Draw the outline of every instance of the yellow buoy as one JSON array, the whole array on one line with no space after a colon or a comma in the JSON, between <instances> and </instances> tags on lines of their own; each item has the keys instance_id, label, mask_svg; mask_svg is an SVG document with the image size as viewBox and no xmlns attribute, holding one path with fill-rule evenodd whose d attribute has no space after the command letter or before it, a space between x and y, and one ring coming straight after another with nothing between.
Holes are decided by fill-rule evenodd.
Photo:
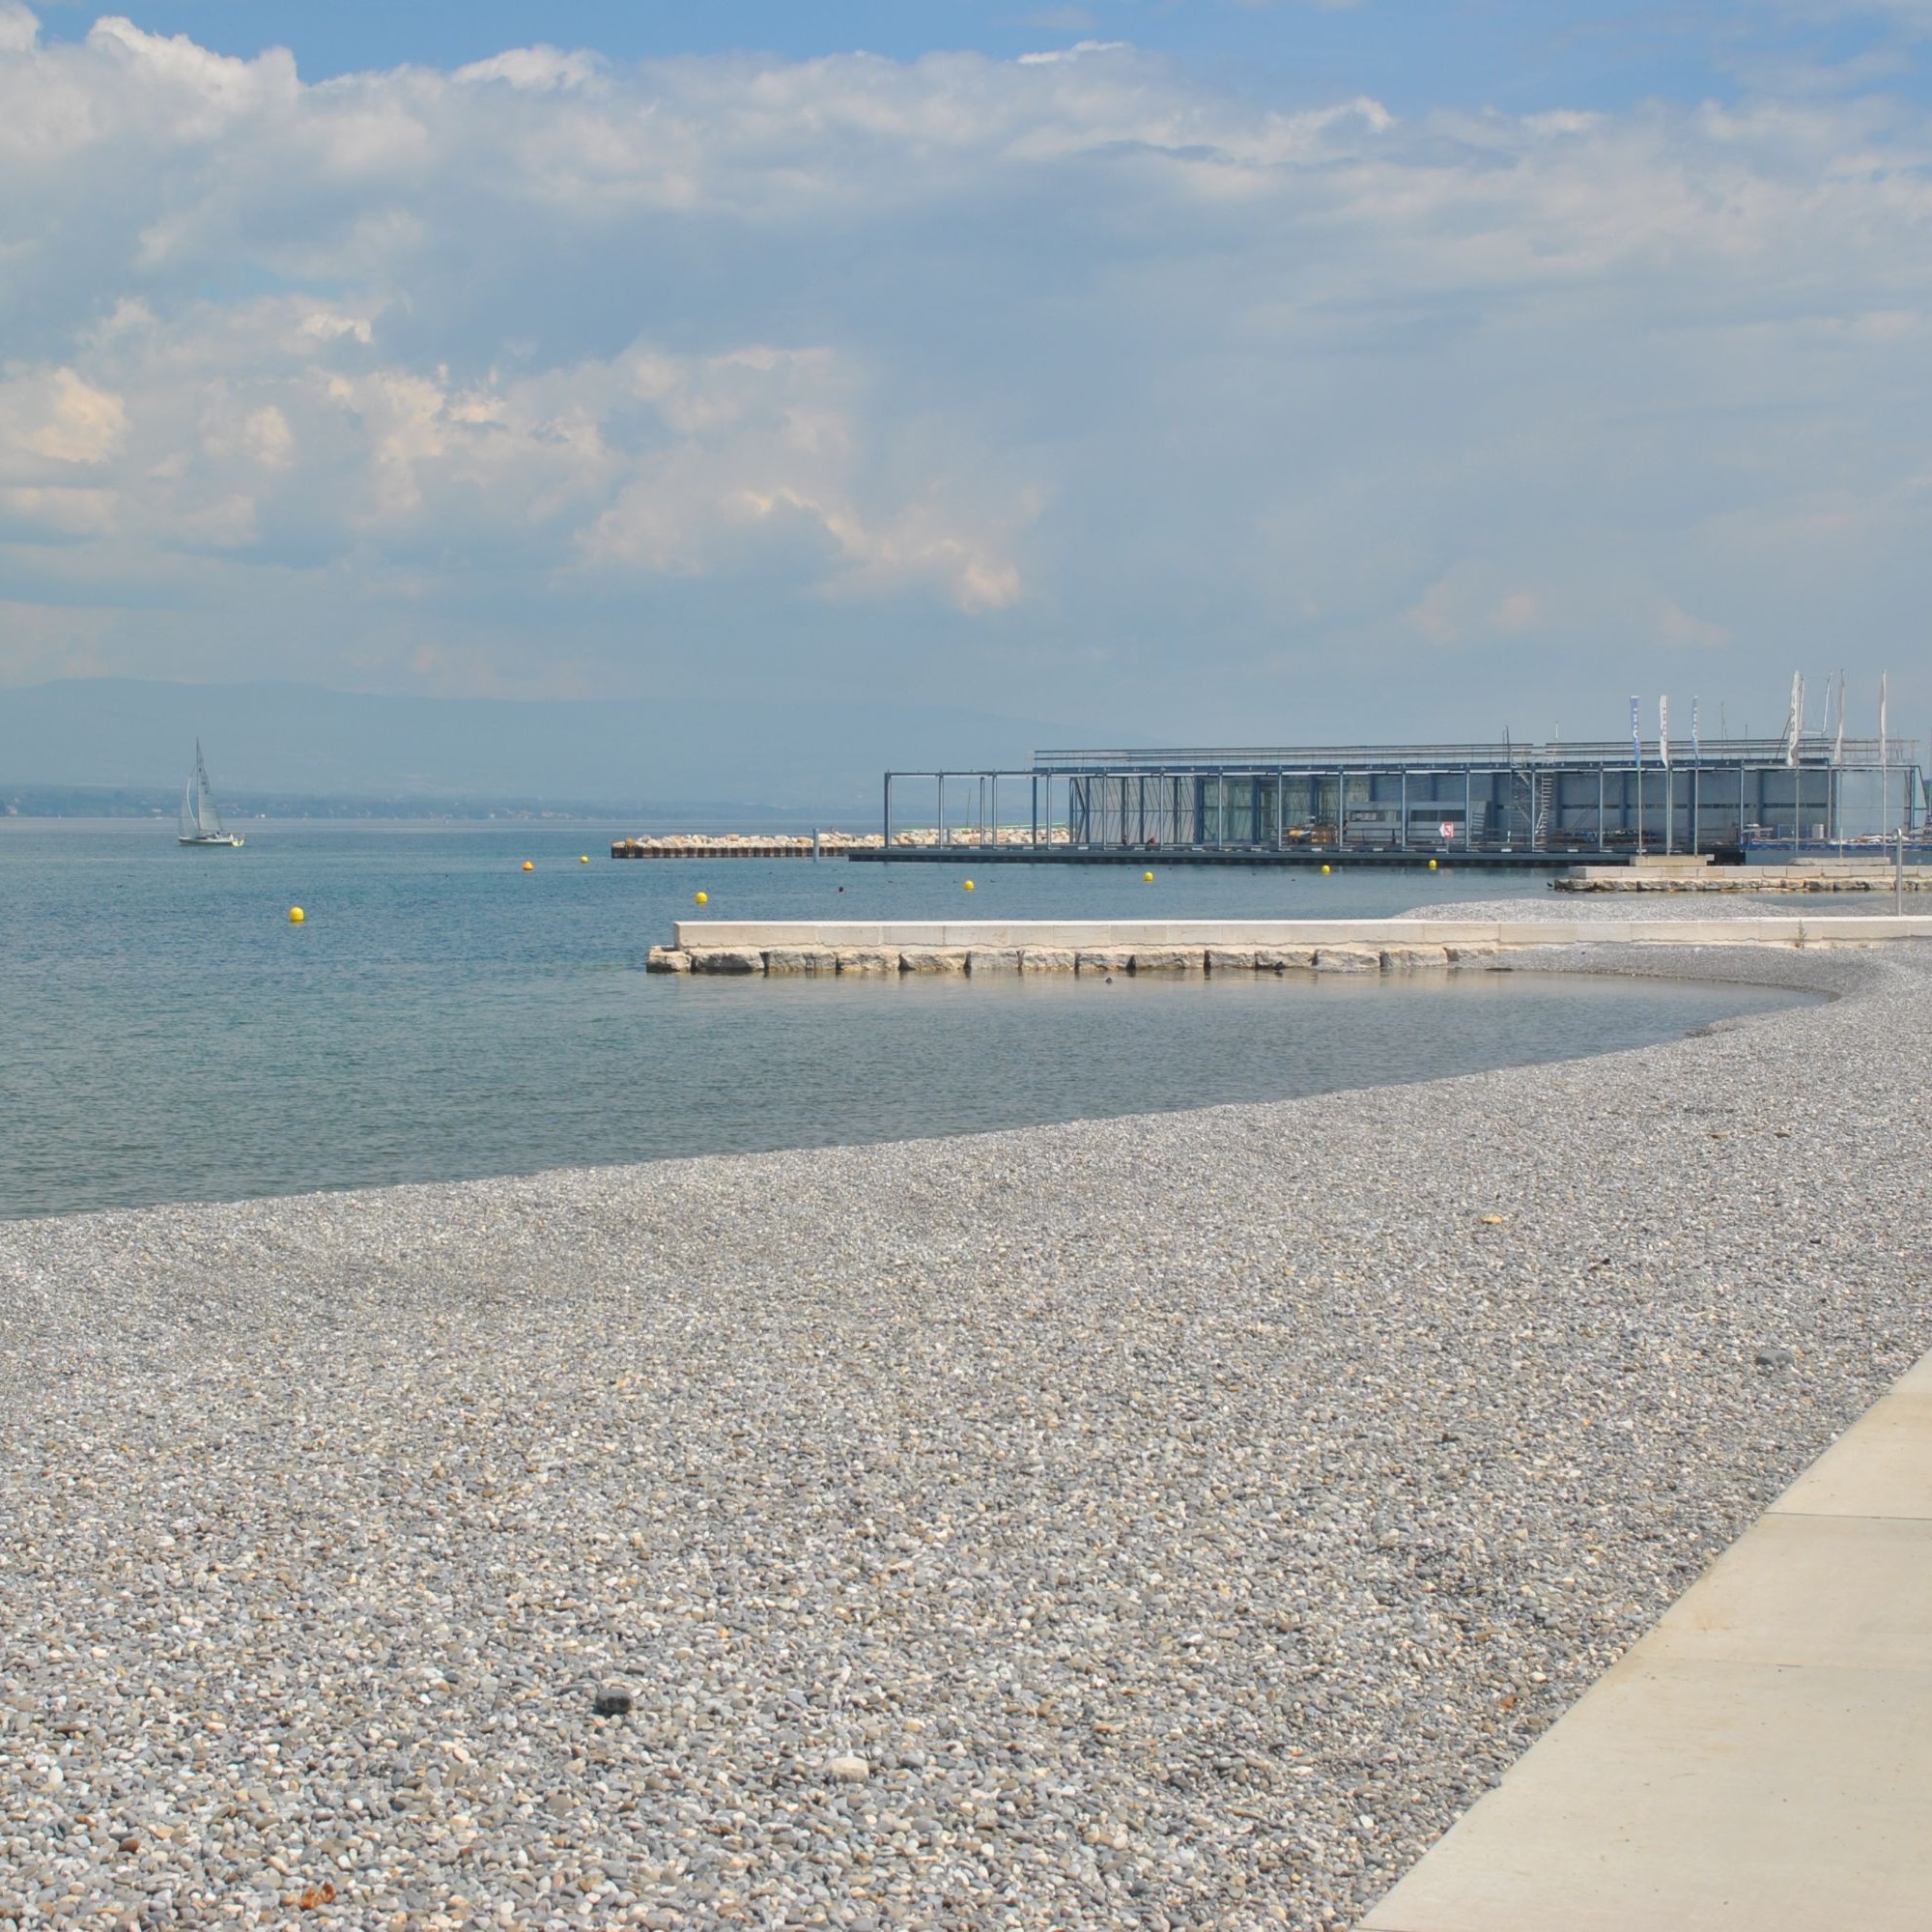
<instances>
[{"instance_id":1,"label":"yellow buoy","mask_svg":"<svg viewBox=\"0 0 1932 1932\"><path fill-rule=\"evenodd\" d=\"M1438 867L1437 861L1432 857L1428 864L1428 868L1432 870L1436 870Z\"/></svg>"},{"instance_id":2,"label":"yellow buoy","mask_svg":"<svg viewBox=\"0 0 1932 1932\"><path fill-rule=\"evenodd\" d=\"M1323 864L1321 868L1321 874L1328 875L1331 871L1331 867L1327 864Z\"/></svg>"},{"instance_id":3,"label":"yellow buoy","mask_svg":"<svg viewBox=\"0 0 1932 1932\"><path fill-rule=\"evenodd\" d=\"M1143 875L1144 882L1150 883L1153 882L1154 876L1152 870L1146 870Z\"/></svg>"},{"instance_id":4,"label":"yellow buoy","mask_svg":"<svg viewBox=\"0 0 1932 1932\"><path fill-rule=\"evenodd\" d=\"M581 855L580 863L585 865L589 864L588 854Z\"/></svg>"},{"instance_id":5,"label":"yellow buoy","mask_svg":"<svg viewBox=\"0 0 1932 1932\"><path fill-rule=\"evenodd\" d=\"M534 866L532 861L526 860L522 864L522 869L527 872L534 870Z\"/></svg>"},{"instance_id":6,"label":"yellow buoy","mask_svg":"<svg viewBox=\"0 0 1932 1932\"><path fill-rule=\"evenodd\" d=\"M963 882L963 889L968 892L972 892L976 889L974 881L969 878Z\"/></svg>"},{"instance_id":7,"label":"yellow buoy","mask_svg":"<svg viewBox=\"0 0 1932 1932\"><path fill-rule=\"evenodd\" d=\"M708 904L708 893L699 890L695 895L695 903L701 906Z\"/></svg>"},{"instance_id":8,"label":"yellow buoy","mask_svg":"<svg viewBox=\"0 0 1932 1932\"><path fill-rule=\"evenodd\" d=\"M293 924L299 924L305 922L305 911L300 905L291 906L288 912L288 920Z\"/></svg>"}]
</instances>

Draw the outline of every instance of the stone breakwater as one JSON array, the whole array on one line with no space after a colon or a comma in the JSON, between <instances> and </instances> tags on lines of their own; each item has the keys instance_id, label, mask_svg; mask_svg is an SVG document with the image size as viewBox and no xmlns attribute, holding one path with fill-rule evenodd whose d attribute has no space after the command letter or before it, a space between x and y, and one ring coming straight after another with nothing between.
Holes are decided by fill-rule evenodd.
<instances>
[{"instance_id":1,"label":"stone breakwater","mask_svg":"<svg viewBox=\"0 0 1932 1932\"><path fill-rule=\"evenodd\" d=\"M897 976L901 974L995 976L1058 973L1188 976L1301 972L1333 973L1384 973L1436 970L1491 964L1502 949L1488 943L1372 945L1347 942L1328 946L1120 946L1081 947L913 946L652 947L645 970L659 974Z\"/></svg>"},{"instance_id":2,"label":"stone breakwater","mask_svg":"<svg viewBox=\"0 0 1932 1932\"><path fill-rule=\"evenodd\" d=\"M1844 996L1644 1051L1415 1087L969 1138L0 1225L0 1923L343 1926L1332 1927L1350 1923L1837 1431L1932 1342L1923 1250L1932 1180L1912 1132L1932 1069L1932 966L1915 946L1876 954L1585 949L1531 962L1774 980Z\"/></svg>"},{"instance_id":3,"label":"stone breakwater","mask_svg":"<svg viewBox=\"0 0 1932 1932\"><path fill-rule=\"evenodd\" d=\"M1442 907L1435 915L1347 921L1204 921L838 923L679 922L673 945L650 948L646 970L659 974L805 976L932 974L982 977L1051 973L1192 976L1296 972L1396 973L1493 965L1501 955L1552 943L1763 945L1801 948L1932 937L1932 917L1835 916L1826 922L1773 915L1713 919L1670 904L1654 917L1609 923L1606 907L1589 902L1564 908L1506 901L1473 918L1469 908Z\"/></svg>"}]
</instances>

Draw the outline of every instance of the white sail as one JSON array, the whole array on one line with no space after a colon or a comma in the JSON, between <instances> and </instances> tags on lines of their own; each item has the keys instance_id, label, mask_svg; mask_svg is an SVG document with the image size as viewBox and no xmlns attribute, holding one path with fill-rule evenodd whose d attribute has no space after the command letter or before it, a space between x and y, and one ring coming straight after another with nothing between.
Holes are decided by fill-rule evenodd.
<instances>
[{"instance_id":1,"label":"white sail","mask_svg":"<svg viewBox=\"0 0 1932 1932\"><path fill-rule=\"evenodd\" d=\"M244 842L240 835L229 833L224 827L207 772L201 747L197 740L194 766L185 788L180 816L180 842L184 844L239 847Z\"/></svg>"}]
</instances>

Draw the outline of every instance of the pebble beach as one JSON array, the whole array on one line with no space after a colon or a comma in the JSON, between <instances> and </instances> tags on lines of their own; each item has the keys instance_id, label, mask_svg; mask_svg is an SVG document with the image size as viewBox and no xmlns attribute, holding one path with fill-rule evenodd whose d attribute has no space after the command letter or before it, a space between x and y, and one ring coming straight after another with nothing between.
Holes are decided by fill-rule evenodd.
<instances>
[{"instance_id":1,"label":"pebble beach","mask_svg":"<svg viewBox=\"0 0 1932 1932\"><path fill-rule=\"evenodd\" d=\"M936 1140L0 1224L0 1925L1343 1928L1355 1920L1820 1450L1932 1344L1922 1120L1932 1057L1932 946L1881 950L1538 950L1520 964L1775 982L1832 997L1631 1053L1315 1098Z\"/></svg>"}]
</instances>

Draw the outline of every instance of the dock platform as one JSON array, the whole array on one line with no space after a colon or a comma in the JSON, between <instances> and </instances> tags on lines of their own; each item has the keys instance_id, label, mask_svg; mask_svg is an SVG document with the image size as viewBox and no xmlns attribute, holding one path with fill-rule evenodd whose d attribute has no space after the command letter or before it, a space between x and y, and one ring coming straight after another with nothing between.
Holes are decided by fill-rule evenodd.
<instances>
[{"instance_id":1,"label":"dock platform","mask_svg":"<svg viewBox=\"0 0 1932 1932\"><path fill-rule=\"evenodd\" d=\"M671 945L651 948L649 969L663 973L832 974L963 973L972 976L1040 972L1222 975L1274 972L1398 972L1476 965L1521 949L1566 945L1779 946L1799 949L1932 938L1932 914L1803 918L1443 920L1427 919L835 922L679 921Z\"/></svg>"}]
</instances>

